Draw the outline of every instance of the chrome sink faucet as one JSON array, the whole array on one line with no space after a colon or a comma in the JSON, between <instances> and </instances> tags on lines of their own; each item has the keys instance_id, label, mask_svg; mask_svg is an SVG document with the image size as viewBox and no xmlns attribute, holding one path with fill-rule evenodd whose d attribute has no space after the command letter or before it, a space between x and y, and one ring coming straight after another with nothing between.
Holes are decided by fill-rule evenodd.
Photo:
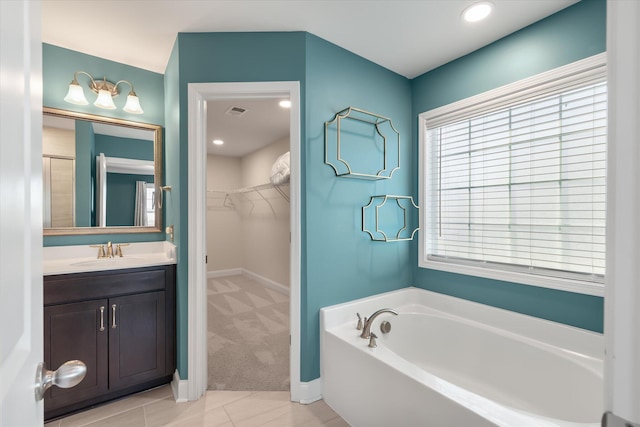
<instances>
[{"instance_id":1,"label":"chrome sink faucet","mask_svg":"<svg viewBox=\"0 0 640 427\"><path fill-rule=\"evenodd\" d=\"M369 339L371 336L371 326L376 317L384 313L389 313L394 315L398 315L398 312L392 309L387 308L381 309L375 312L368 318L365 317L362 332L360 336L362 338Z\"/></svg>"}]
</instances>

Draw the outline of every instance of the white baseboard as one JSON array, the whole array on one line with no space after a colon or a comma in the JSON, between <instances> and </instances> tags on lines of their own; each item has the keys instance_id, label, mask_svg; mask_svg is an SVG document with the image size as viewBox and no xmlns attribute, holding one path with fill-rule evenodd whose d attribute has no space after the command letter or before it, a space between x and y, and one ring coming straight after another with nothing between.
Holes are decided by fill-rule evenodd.
<instances>
[{"instance_id":1,"label":"white baseboard","mask_svg":"<svg viewBox=\"0 0 640 427\"><path fill-rule=\"evenodd\" d=\"M237 275L241 275L243 269L241 268L235 268L231 269L219 270L212 271L208 271L207 274L207 278L213 278L229 276Z\"/></svg>"},{"instance_id":2,"label":"white baseboard","mask_svg":"<svg viewBox=\"0 0 640 427\"><path fill-rule=\"evenodd\" d=\"M299 384L298 395L294 400L298 401L302 404L310 404L317 401L322 399L322 387L321 378L316 379L308 382L302 382Z\"/></svg>"},{"instance_id":3,"label":"white baseboard","mask_svg":"<svg viewBox=\"0 0 640 427\"><path fill-rule=\"evenodd\" d=\"M308 382L300 382L295 390L291 389L291 400L303 404L310 404L322 399L322 385L321 378L316 379ZM176 403L184 403L189 401L188 396L188 380L181 380L177 368L173 376L173 380L170 384Z\"/></svg>"},{"instance_id":4,"label":"white baseboard","mask_svg":"<svg viewBox=\"0 0 640 427\"><path fill-rule=\"evenodd\" d=\"M272 280L253 272L243 268L242 270L242 274L248 276L262 284L267 287L275 291L285 295L289 295L290 291L289 287Z\"/></svg>"},{"instance_id":5,"label":"white baseboard","mask_svg":"<svg viewBox=\"0 0 640 427\"><path fill-rule=\"evenodd\" d=\"M177 368L174 373L173 380L171 383L171 386L175 401L178 403L183 403L188 401L188 380L181 380Z\"/></svg>"},{"instance_id":6,"label":"white baseboard","mask_svg":"<svg viewBox=\"0 0 640 427\"><path fill-rule=\"evenodd\" d=\"M244 268L234 268L230 269L211 271L207 271L207 278L214 278L230 276L237 275L244 275L250 277L258 282L271 289L275 291L285 295L289 295L290 291L289 287L260 275Z\"/></svg>"}]
</instances>

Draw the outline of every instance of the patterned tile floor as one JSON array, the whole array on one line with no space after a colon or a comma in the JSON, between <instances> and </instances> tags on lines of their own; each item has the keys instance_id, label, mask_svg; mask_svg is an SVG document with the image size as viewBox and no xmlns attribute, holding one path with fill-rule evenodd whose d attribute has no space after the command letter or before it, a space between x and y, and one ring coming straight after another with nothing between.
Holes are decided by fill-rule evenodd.
<instances>
[{"instance_id":1,"label":"patterned tile floor","mask_svg":"<svg viewBox=\"0 0 640 427\"><path fill-rule=\"evenodd\" d=\"M237 275L207 279L208 303L208 389L213 390L250 390L289 391L289 296L268 288L247 276Z\"/></svg>"},{"instance_id":2,"label":"patterned tile floor","mask_svg":"<svg viewBox=\"0 0 640 427\"><path fill-rule=\"evenodd\" d=\"M348 427L347 423L322 401L315 402L309 405L302 405L289 402L289 392L216 391L209 391L199 401L184 403L175 403L169 386L165 386L137 394L121 400L45 424L45 427L156 427L166 426L175 427Z\"/></svg>"}]
</instances>

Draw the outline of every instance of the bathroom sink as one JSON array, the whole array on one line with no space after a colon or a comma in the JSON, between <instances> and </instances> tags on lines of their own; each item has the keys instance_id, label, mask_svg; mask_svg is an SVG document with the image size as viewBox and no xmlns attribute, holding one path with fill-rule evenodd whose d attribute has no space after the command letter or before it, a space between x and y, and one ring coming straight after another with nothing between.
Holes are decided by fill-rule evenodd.
<instances>
[{"instance_id":1,"label":"bathroom sink","mask_svg":"<svg viewBox=\"0 0 640 427\"><path fill-rule=\"evenodd\" d=\"M112 258L105 258L88 260L70 263L69 265L73 266L96 267L107 267L126 266L130 266L139 265L142 260L141 258L131 257L116 257Z\"/></svg>"},{"instance_id":2,"label":"bathroom sink","mask_svg":"<svg viewBox=\"0 0 640 427\"><path fill-rule=\"evenodd\" d=\"M43 248L43 275L71 274L75 273L133 268L173 264L177 264L176 247L169 242L139 242L125 244L124 257L116 256L109 258L97 258L98 252L95 245L52 246Z\"/></svg>"}]
</instances>

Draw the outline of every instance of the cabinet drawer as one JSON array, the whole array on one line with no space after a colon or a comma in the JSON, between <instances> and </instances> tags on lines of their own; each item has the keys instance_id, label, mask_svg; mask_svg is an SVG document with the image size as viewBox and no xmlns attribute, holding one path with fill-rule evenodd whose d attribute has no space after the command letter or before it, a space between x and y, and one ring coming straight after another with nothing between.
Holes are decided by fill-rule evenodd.
<instances>
[{"instance_id":1,"label":"cabinet drawer","mask_svg":"<svg viewBox=\"0 0 640 427\"><path fill-rule=\"evenodd\" d=\"M50 305L101 298L105 298L136 293L165 290L170 267L155 267L140 269L127 269L104 272L99 272L64 275L44 276L44 306Z\"/></svg>"}]
</instances>

